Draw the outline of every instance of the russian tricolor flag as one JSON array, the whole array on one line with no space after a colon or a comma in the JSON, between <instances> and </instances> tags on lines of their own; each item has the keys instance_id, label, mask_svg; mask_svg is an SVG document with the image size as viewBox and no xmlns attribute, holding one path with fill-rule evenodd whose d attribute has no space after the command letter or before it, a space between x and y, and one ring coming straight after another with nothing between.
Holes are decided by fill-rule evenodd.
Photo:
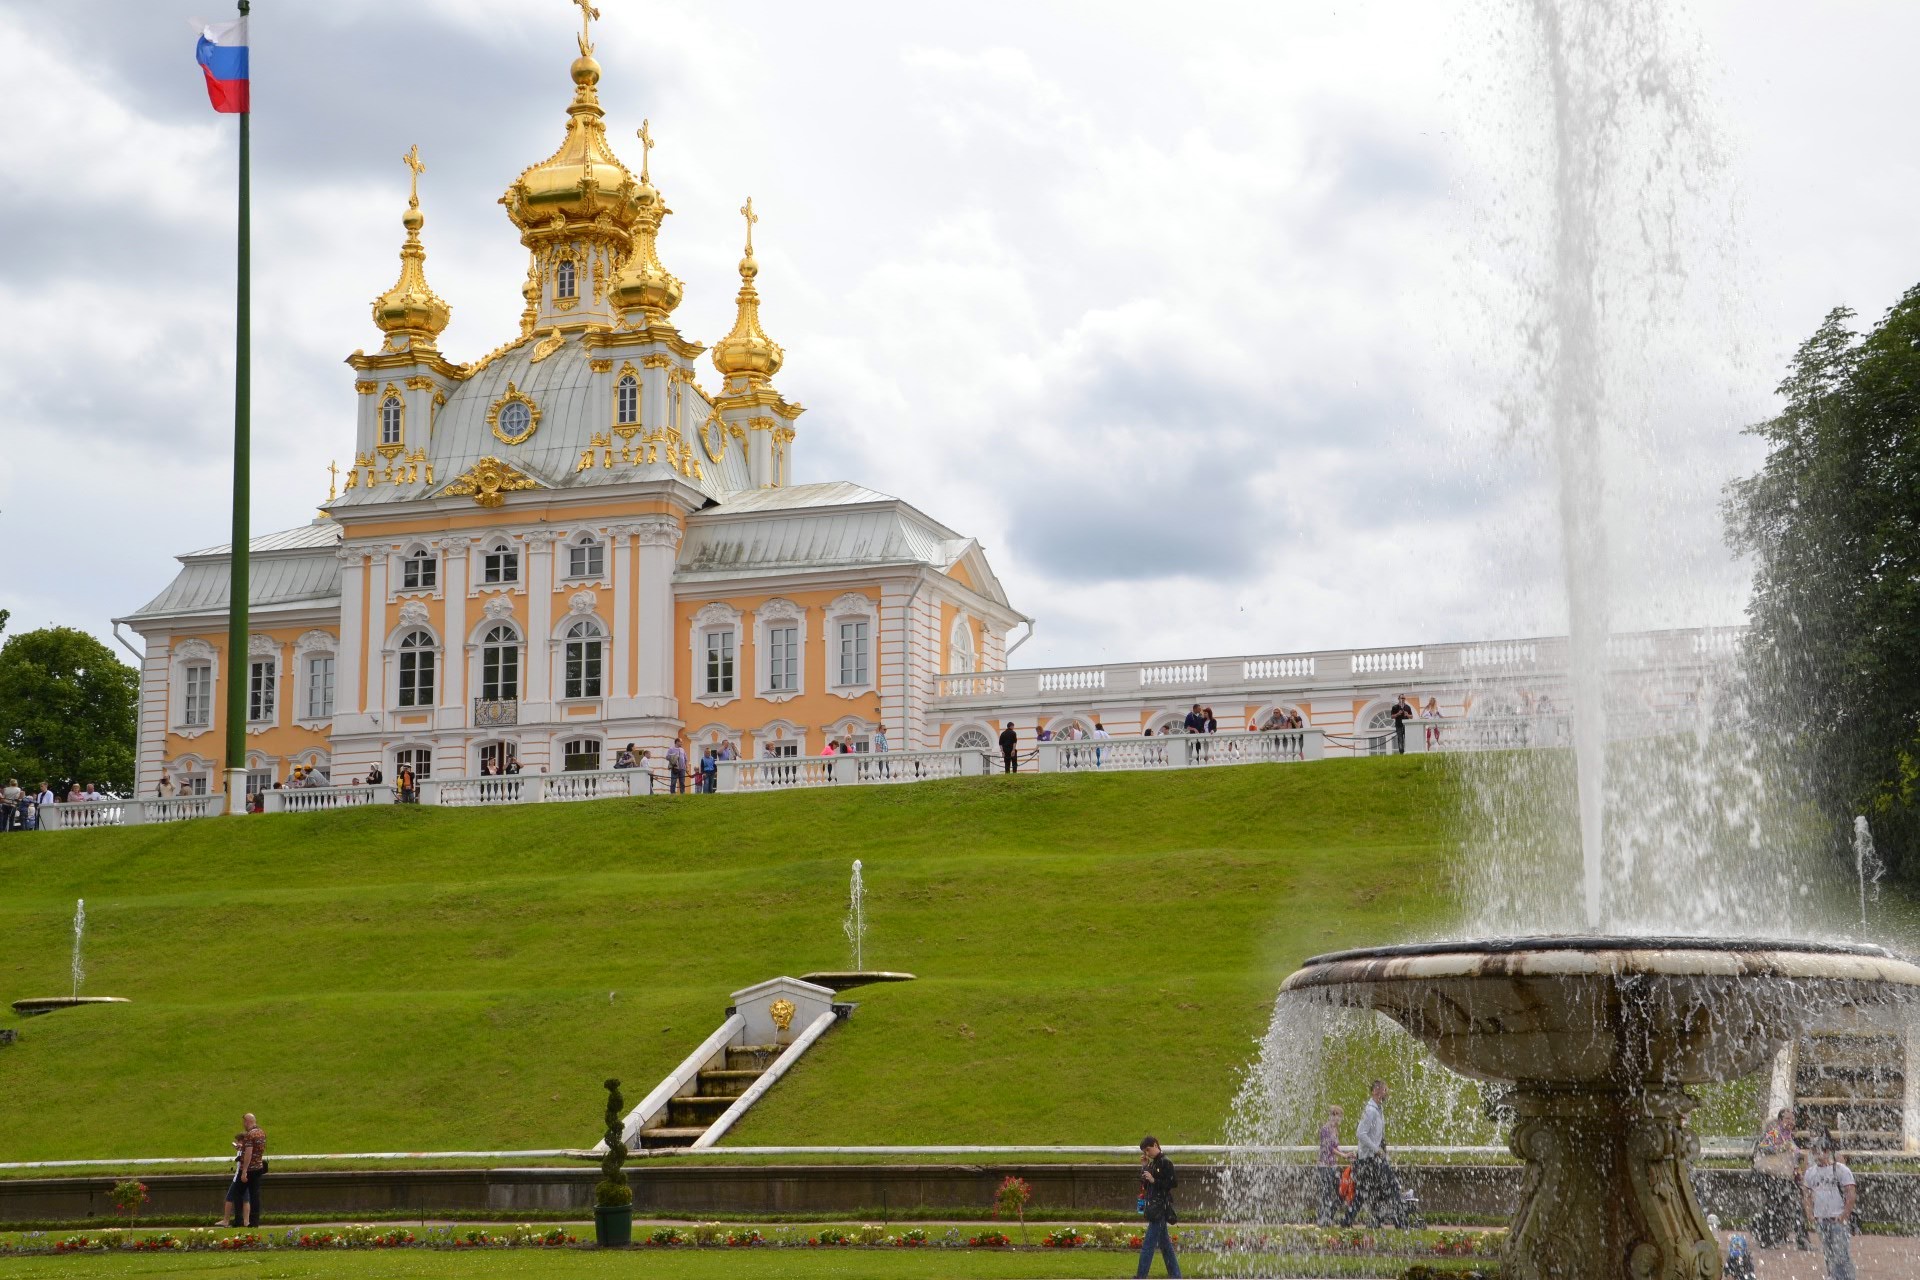
<instances>
[{"instance_id":1,"label":"russian tricolor flag","mask_svg":"<svg viewBox=\"0 0 1920 1280\"><path fill-rule=\"evenodd\" d=\"M195 56L204 71L210 100L215 110L222 113L247 113L249 109L249 84L247 19L243 18L228 23L203 25Z\"/></svg>"}]
</instances>

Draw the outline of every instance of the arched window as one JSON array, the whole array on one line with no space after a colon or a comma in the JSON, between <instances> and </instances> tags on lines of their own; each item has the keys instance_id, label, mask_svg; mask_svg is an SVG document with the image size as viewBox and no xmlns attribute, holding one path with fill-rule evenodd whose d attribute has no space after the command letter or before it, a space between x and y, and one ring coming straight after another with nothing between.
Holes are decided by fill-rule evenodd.
<instances>
[{"instance_id":1,"label":"arched window","mask_svg":"<svg viewBox=\"0 0 1920 1280\"><path fill-rule=\"evenodd\" d=\"M635 376L628 374L621 377L616 389L616 423L622 425L636 424L639 420L639 386Z\"/></svg>"},{"instance_id":2,"label":"arched window","mask_svg":"<svg viewBox=\"0 0 1920 1280\"><path fill-rule=\"evenodd\" d=\"M980 728L968 728L963 730L953 738L952 746L957 749L990 750L994 744L988 733Z\"/></svg>"},{"instance_id":3,"label":"arched window","mask_svg":"<svg viewBox=\"0 0 1920 1280\"><path fill-rule=\"evenodd\" d=\"M966 616L957 619L950 635L948 673L963 674L975 672L978 668L978 657L971 626Z\"/></svg>"},{"instance_id":4,"label":"arched window","mask_svg":"<svg viewBox=\"0 0 1920 1280\"><path fill-rule=\"evenodd\" d=\"M582 535L568 547L568 561L567 576L574 579L599 578L604 574L605 546L589 534Z\"/></svg>"},{"instance_id":5,"label":"arched window","mask_svg":"<svg viewBox=\"0 0 1920 1280\"><path fill-rule=\"evenodd\" d=\"M563 696L568 699L596 698L602 696L603 634L600 625L592 619L583 619L569 626L565 637Z\"/></svg>"},{"instance_id":6,"label":"arched window","mask_svg":"<svg viewBox=\"0 0 1920 1280\"><path fill-rule=\"evenodd\" d=\"M576 297L576 270L574 262L570 259L562 259L557 267L555 295L557 299L570 299Z\"/></svg>"},{"instance_id":7,"label":"arched window","mask_svg":"<svg viewBox=\"0 0 1920 1280\"><path fill-rule=\"evenodd\" d=\"M435 670L436 654L432 637L424 631L414 630L403 637L399 645L398 690L397 704L402 707L427 707L433 705L435 694Z\"/></svg>"},{"instance_id":8,"label":"arched window","mask_svg":"<svg viewBox=\"0 0 1920 1280\"><path fill-rule=\"evenodd\" d=\"M598 738L577 738L565 741L562 745L563 771L594 771L601 767L602 746Z\"/></svg>"},{"instance_id":9,"label":"arched window","mask_svg":"<svg viewBox=\"0 0 1920 1280\"><path fill-rule=\"evenodd\" d=\"M489 628L482 642L480 696L485 701L517 700L519 695L520 642L516 631L505 623Z\"/></svg>"},{"instance_id":10,"label":"arched window","mask_svg":"<svg viewBox=\"0 0 1920 1280\"><path fill-rule=\"evenodd\" d=\"M380 445L399 445L403 443L403 411L401 402L398 396L389 395L384 400L381 407L381 422Z\"/></svg>"}]
</instances>

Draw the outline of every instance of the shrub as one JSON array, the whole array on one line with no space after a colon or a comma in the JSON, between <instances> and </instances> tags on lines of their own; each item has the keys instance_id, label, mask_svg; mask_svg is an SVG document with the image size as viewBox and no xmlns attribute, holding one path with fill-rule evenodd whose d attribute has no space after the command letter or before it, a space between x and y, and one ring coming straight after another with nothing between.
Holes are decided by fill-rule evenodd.
<instances>
[{"instance_id":1,"label":"shrub","mask_svg":"<svg viewBox=\"0 0 1920 1280\"><path fill-rule=\"evenodd\" d=\"M1074 1227L1062 1227L1048 1232L1043 1241L1043 1247L1061 1249L1068 1249L1083 1246L1088 1240Z\"/></svg>"},{"instance_id":2,"label":"shrub","mask_svg":"<svg viewBox=\"0 0 1920 1280\"><path fill-rule=\"evenodd\" d=\"M832 1247L849 1246L856 1242L847 1233L828 1227L809 1237L807 1242L809 1246L820 1247L825 1246Z\"/></svg>"},{"instance_id":3,"label":"shrub","mask_svg":"<svg viewBox=\"0 0 1920 1280\"><path fill-rule=\"evenodd\" d=\"M888 1235L887 1229L882 1226L871 1224L865 1224L854 1228L850 1234L855 1242L862 1245L878 1245L886 1242Z\"/></svg>"},{"instance_id":4,"label":"shrub","mask_svg":"<svg viewBox=\"0 0 1920 1280\"><path fill-rule=\"evenodd\" d=\"M623 1174L622 1169L628 1152L623 1140L623 1101L618 1078L609 1078L603 1082L608 1095L604 1112L605 1126L604 1138L606 1151L601 1164L602 1180L596 1184L594 1202L597 1207L631 1206L633 1199L632 1189Z\"/></svg>"},{"instance_id":5,"label":"shrub","mask_svg":"<svg viewBox=\"0 0 1920 1280\"><path fill-rule=\"evenodd\" d=\"M967 1246L977 1248L1001 1248L1010 1247L1012 1242L1004 1233L988 1231L970 1237L967 1241Z\"/></svg>"},{"instance_id":6,"label":"shrub","mask_svg":"<svg viewBox=\"0 0 1920 1280\"><path fill-rule=\"evenodd\" d=\"M727 1234L725 1243L730 1247L749 1247L766 1244L765 1238L759 1231L749 1228L731 1229Z\"/></svg>"},{"instance_id":7,"label":"shrub","mask_svg":"<svg viewBox=\"0 0 1920 1280\"><path fill-rule=\"evenodd\" d=\"M912 1228L901 1232L891 1237L889 1243L896 1247L903 1247L914 1248L927 1246L929 1242L929 1235L924 1229Z\"/></svg>"},{"instance_id":8,"label":"shrub","mask_svg":"<svg viewBox=\"0 0 1920 1280\"><path fill-rule=\"evenodd\" d=\"M649 1245L665 1247L677 1246L686 1243L686 1239L677 1229L670 1227L663 1227L655 1230L648 1236L647 1241Z\"/></svg>"}]
</instances>

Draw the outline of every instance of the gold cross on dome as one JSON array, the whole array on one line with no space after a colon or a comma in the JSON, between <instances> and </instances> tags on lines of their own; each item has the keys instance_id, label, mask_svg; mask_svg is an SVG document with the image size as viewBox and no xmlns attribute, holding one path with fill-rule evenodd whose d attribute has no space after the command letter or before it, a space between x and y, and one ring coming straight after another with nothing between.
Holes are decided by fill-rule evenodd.
<instances>
[{"instance_id":1,"label":"gold cross on dome","mask_svg":"<svg viewBox=\"0 0 1920 1280\"><path fill-rule=\"evenodd\" d=\"M426 167L419 157L417 144L413 144L403 160L411 172L410 207L418 208L418 178Z\"/></svg>"},{"instance_id":2,"label":"gold cross on dome","mask_svg":"<svg viewBox=\"0 0 1920 1280\"><path fill-rule=\"evenodd\" d=\"M750 195L740 211L747 223L746 238L746 252L749 257L752 253L752 227L760 219L753 211L753 203Z\"/></svg>"},{"instance_id":3,"label":"gold cross on dome","mask_svg":"<svg viewBox=\"0 0 1920 1280\"><path fill-rule=\"evenodd\" d=\"M650 151L654 144L650 129L650 119L643 119L643 124L637 131L636 135L643 145L642 182L650 182Z\"/></svg>"},{"instance_id":4,"label":"gold cross on dome","mask_svg":"<svg viewBox=\"0 0 1920 1280\"><path fill-rule=\"evenodd\" d=\"M600 10L588 0L569 0L569 2L577 5L582 10L582 32L578 40L582 57L590 56L593 49L590 37L590 21L600 19Z\"/></svg>"},{"instance_id":5,"label":"gold cross on dome","mask_svg":"<svg viewBox=\"0 0 1920 1280\"><path fill-rule=\"evenodd\" d=\"M338 470L337 463L330 461L328 469L330 478L328 501L332 502L336 500L336 490Z\"/></svg>"}]
</instances>

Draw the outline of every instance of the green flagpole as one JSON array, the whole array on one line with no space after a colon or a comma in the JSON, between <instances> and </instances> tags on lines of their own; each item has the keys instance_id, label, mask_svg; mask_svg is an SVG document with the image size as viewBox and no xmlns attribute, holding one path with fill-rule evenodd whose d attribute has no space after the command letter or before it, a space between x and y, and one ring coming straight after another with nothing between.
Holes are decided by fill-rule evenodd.
<instances>
[{"instance_id":1,"label":"green flagpole","mask_svg":"<svg viewBox=\"0 0 1920 1280\"><path fill-rule=\"evenodd\" d=\"M248 110L239 113L237 251L236 348L229 610L226 694L226 728L227 812L234 813L244 810L246 771L246 733L249 685L248 634L250 559L249 515L250 283L250 85ZM238 11L243 18L250 12L250 0L238 0Z\"/></svg>"}]
</instances>

